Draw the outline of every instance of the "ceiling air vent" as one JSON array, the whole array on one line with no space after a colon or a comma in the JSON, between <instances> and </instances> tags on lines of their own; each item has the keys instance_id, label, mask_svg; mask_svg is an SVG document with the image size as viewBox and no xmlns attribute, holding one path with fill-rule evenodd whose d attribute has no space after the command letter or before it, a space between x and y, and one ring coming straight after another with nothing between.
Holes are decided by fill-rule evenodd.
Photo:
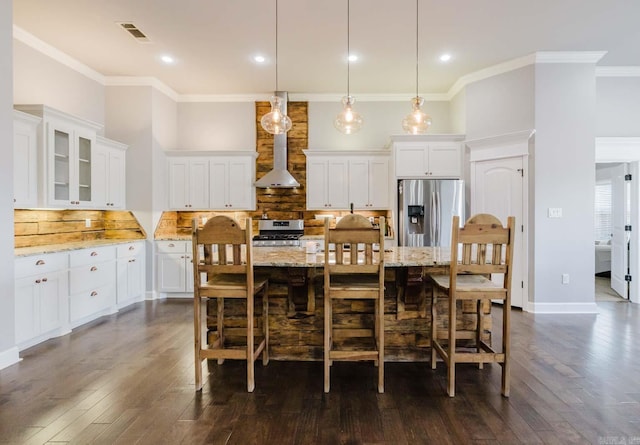
<instances>
[{"instance_id":1,"label":"ceiling air vent","mask_svg":"<svg viewBox=\"0 0 640 445\"><path fill-rule=\"evenodd\" d=\"M146 43L150 42L150 39L135 25L131 23L127 22L118 22L117 24L130 34L135 40L142 43Z\"/></svg>"}]
</instances>

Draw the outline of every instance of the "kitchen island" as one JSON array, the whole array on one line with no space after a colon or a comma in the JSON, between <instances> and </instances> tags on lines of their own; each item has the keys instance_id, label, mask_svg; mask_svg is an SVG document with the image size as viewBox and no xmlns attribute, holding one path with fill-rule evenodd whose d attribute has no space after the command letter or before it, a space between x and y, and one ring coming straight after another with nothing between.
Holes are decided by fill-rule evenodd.
<instances>
[{"instance_id":1,"label":"kitchen island","mask_svg":"<svg viewBox=\"0 0 640 445\"><path fill-rule=\"evenodd\" d=\"M269 304L270 352L271 358L277 360L321 360L323 353L323 274L324 252L307 254L304 247L253 247L255 273L267 273L270 279ZM429 355L431 323L430 319L432 289L427 274L432 273L448 273L449 249L425 247L421 248L393 247L385 249L385 353L388 361L426 361ZM371 302L365 301L349 300L334 308L334 328L370 330L373 325L373 307ZM227 300L225 311L227 339L241 343L244 339L243 320L244 310L240 302ZM461 307L458 323L470 331L475 328L476 316L474 307ZM217 305L213 302L207 302L207 324L212 331L215 326ZM446 299L439 299L438 312L445 314L447 308ZM486 317L485 336L490 337L491 317ZM446 330L446 324L442 324L439 329ZM447 323L442 317L440 323ZM487 305L486 312L491 310Z\"/></svg>"}]
</instances>

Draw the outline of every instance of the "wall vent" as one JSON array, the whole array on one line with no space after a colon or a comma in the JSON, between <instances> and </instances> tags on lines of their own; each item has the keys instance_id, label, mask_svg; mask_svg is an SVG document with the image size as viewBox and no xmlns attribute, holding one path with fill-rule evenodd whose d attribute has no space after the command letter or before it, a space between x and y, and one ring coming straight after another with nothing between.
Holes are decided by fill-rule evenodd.
<instances>
[{"instance_id":1,"label":"wall vent","mask_svg":"<svg viewBox=\"0 0 640 445\"><path fill-rule=\"evenodd\" d=\"M137 41L141 43L149 43L150 39L134 24L129 22L116 22L121 27L128 33Z\"/></svg>"}]
</instances>

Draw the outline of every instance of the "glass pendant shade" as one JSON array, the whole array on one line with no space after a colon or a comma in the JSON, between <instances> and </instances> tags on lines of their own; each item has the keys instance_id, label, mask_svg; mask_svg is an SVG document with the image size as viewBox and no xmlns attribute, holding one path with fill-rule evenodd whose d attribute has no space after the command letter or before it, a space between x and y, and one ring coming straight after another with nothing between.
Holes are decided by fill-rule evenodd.
<instances>
[{"instance_id":1,"label":"glass pendant shade","mask_svg":"<svg viewBox=\"0 0 640 445\"><path fill-rule=\"evenodd\" d=\"M432 121L430 116L423 112L421 108L424 103L424 98L417 96L412 99L412 111L402 120L402 127L404 131L410 134L425 134L431 125Z\"/></svg>"},{"instance_id":2,"label":"glass pendant shade","mask_svg":"<svg viewBox=\"0 0 640 445\"><path fill-rule=\"evenodd\" d=\"M282 101L280 97L272 96L270 101L271 103L271 111L261 117L261 125L265 131L271 134L283 134L289 131L292 126L292 121L282 110Z\"/></svg>"},{"instance_id":3,"label":"glass pendant shade","mask_svg":"<svg viewBox=\"0 0 640 445\"><path fill-rule=\"evenodd\" d=\"M337 130L345 134L351 134L357 132L362 126L363 120L359 113L353 111L352 106L356 100L351 96L344 96L342 100L344 108L336 117L334 121L334 125Z\"/></svg>"}]
</instances>

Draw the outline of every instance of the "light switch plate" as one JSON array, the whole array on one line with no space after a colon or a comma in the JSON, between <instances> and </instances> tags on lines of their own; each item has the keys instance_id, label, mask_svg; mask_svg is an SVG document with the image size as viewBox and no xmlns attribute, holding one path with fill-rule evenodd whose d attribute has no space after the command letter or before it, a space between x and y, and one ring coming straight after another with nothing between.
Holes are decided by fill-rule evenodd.
<instances>
[{"instance_id":1,"label":"light switch plate","mask_svg":"<svg viewBox=\"0 0 640 445\"><path fill-rule=\"evenodd\" d=\"M562 208L548 208L548 217L551 218L562 218Z\"/></svg>"}]
</instances>

